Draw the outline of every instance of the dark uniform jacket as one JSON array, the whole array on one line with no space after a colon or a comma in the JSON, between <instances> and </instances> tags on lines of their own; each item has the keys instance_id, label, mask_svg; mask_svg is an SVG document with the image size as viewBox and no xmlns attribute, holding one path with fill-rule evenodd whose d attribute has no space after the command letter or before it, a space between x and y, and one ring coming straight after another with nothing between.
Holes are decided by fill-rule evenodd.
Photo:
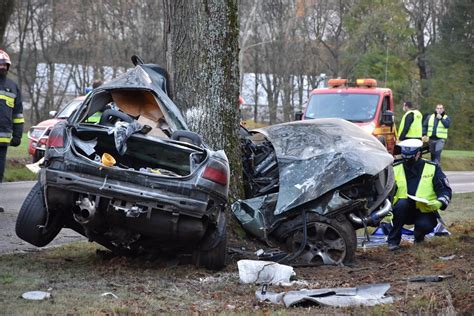
<instances>
[{"instance_id":1,"label":"dark uniform jacket","mask_svg":"<svg viewBox=\"0 0 474 316\"><path fill-rule=\"evenodd\" d=\"M8 146L12 138L21 139L22 135L24 122L22 101L21 97L21 93L16 83L5 76L5 77L0 76L0 146Z\"/></svg>"}]
</instances>

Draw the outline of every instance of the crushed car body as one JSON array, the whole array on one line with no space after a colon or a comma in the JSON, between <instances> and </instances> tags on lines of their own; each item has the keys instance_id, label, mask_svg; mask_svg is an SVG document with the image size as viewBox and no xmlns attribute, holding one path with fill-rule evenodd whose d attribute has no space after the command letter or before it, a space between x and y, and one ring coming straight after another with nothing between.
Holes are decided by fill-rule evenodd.
<instances>
[{"instance_id":1,"label":"crushed car body","mask_svg":"<svg viewBox=\"0 0 474 316\"><path fill-rule=\"evenodd\" d=\"M393 158L377 140L355 125L342 119L317 119L308 121L300 121L275 125L251 131L242 137L242 145L246 199L235 202L232 206L232 212L245 230L270 245L275 245L276 241L287 249L288 255L280 259L286 262L290 258L302 264L337 264L352 261L356 246L355 230L364 226L377 224L392 208L388 198L394 183L392 166Z\"/></svg>"},{"instance_id":2,"label":"crushed car body","mask_svg":"<svg viewBox=\"0 0 474 316\"><path fill-rule=\"evenodd\" d=\"M172 252L190 254L197 265L213 269L220 269L225 265L226 243L226 221L224 212L228 193L229 167L227 157L223 151L214 151L203 144L200 136L189 131L180 111L167 95L166 78L163 74L164 70L156 65L137 63L135 68L94 90L68 120L57 124L50 133L44 163L40 171L39 180L23 204L17 220L16 232L19 237L37 246L43 246L49 243L63 227L70 228L119 254L130 254ZM88 123L88 117L100 115L100 122Z\"/></svg>"}]
</instances>

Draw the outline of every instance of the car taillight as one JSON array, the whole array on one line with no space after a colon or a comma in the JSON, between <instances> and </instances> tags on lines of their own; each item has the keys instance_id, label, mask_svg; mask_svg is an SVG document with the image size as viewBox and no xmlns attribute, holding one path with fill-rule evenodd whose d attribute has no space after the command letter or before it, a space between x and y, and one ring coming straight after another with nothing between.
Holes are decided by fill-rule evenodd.
<instances>
[{"instance_id":1,"label":"car taillight","mask_svg":"<svg viewBox=\"0 0 474 316\"><path fill-rule=\"evenodd\" d=\"M49 135L47 146L50 148L63 148L64 146L64 134L65 130L63 125L62 127L62 124L58 124L52 129Z\"/></svg>"},{"instance_id":2,"label":"car taillight","mask_svg":"<svg viewBox=\"0 0 474 316\"><path fill-rule=\"evenodd\" d=\"M28 135L30 138L37 139L43 134L44 129L40 128L42 129L36 128L31 128L29 132L29 135Z\"/></svg>"},{"instance_id":3,"label":"car taillight","mask_svg":"<svg viewBox=\"0 0 474 316\"><path fill-rule=\"evenodd\" d=\"M217 183L225 186L228 183L229 171L227 167L219 162L215 161L211 161L206 167L203 174L203 178Z\"/></svg>"}]
</instances>

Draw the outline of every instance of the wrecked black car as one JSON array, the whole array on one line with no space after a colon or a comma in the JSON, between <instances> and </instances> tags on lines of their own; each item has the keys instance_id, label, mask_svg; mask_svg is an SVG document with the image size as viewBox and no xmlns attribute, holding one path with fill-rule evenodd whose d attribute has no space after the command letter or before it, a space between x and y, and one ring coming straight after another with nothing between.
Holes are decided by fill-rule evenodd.
<instances>
[{"instance_id":1,"label":"wrecked black car","mask_svg":"<svg viewBox=\"0 0 474 316\"><path fill-rule=\"evenodd\" d=\"M232 205L232 212L246 231L257 237L271 247L282 251L267 251L262 258L297 265L340 264L351 262L354 258L357 242L355 230L366 226L376 226L383 217L391 211L391 205L388 198L393 187L394 181L392 166L393 159L380 142L357 126L341 119L316 119L275 125L251 131L243 131L241 141L244 169L245 199L239 200Z\"/></svg>"},{"instance_id":2,"label":"wrecked black car","mask_svg":"<svg viewBox=\"0 0 474 316\"><path fill-rule=\"evenodd\" d=\"M63 227L70 228L116 253L126 255L137 255L141 253L182 253L192 258L195 264L212 269L224 267L226 251L226 218L224 213L228 192L229 168L227 157L223 151L213 151L203 144L200 135L188 131L184 118L167 94L166 79L158 65L137 63L134 69L94 90L67 122L60 122L51 130L44 162L39 175L39 180L25 200L20 210L16 225L16 232L19 237L36 246L44 246L54 239ZM99 121L90 119L99 116Z\"/></svg>"}]
</instances>

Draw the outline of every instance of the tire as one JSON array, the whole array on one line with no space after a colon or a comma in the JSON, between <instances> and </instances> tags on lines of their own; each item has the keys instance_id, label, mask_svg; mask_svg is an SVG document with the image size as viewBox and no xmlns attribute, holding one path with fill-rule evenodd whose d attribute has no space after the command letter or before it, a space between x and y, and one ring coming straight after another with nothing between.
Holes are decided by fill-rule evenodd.
<instances>
[{"instance_id":1,"label":"tire","mask_svg":"<svg viewBox=\"0 0 474 316\"><path fill-rule=\"evenodd\" d=\"M307 239L306 244L301 254L292 260L293 264L312 265L328 264L333 265L347 264L353 262L357 245L357 240L355 230L349 221L342 215L336 218L327 218L314 213L307 213ZM276 231L276 236L285 243L286 249L290 254L295 253L300 249L303 238L303 227L304 221L301 215L281 225Z\"/></svg>"},{"instance_id":2,"label":"tire","mask_svg":"<svg viewBox=\"0 0 474 316\"><path fill-rule=\"evenodd\" d=\"M34 155L32 157L32 163L35 163L39 161L40 159L44 157L44 152L42 151L36 150Z\"/></svg>"},{"instance_id":3,"label":"tire","mask_svg":"<svg viewBox=\"0 0 474 316\"><path fill-rule=\"evenodd\" d=\"M16 233L18 237L25 241L38 247L42 247L50 243L57 235L63 226L63 220L60 216L56 216L48 218L48 214L45 206L43 192L41 185L38 181L33 187L27 196L22 205L19 212L16 223ZM43 226L47 223L47 227Z\"/></svg>"},{"instance_id":4,"label":"tire","mask_svg":"<svg viewBox=\"0 0 474 316\"><path fill-rule=\"evenodd\" d=\"M225 214L222 212L219 218L218 227L210 234L206 237L204 239L199 250L195 251L193 255L195 264L198 267L203 267L212 270L219 270L225 267L226 263L227 245L227 238L226 221ZM207 244L212 243L212 247L208 249Z\"/></svg>"}]
</instances>

